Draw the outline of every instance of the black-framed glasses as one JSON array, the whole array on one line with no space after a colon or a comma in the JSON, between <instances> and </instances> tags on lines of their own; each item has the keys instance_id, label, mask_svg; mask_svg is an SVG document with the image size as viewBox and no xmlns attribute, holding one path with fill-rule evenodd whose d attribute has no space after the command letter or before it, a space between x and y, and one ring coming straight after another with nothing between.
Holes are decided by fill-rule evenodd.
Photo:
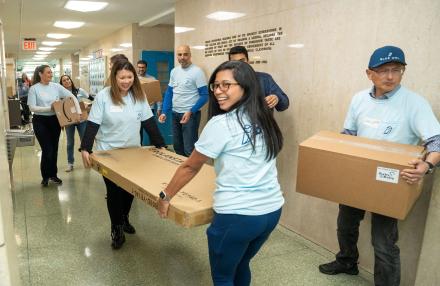
<instances>
[{"instance_id":1,"label":"black-framed glasses","mask_svg":"<svg viewBox=\"0 0 440 286\"><path fill-rule=\"evenodd\" d=\"M386 77L390 72L393 77L396 76L400 76L404 74L405 68L399 67L399 68L381 69L370 69L374 72L380 77Z\"/></svg>"},{"instance_id":2,"label":"black-framed glasses","mask_svg":"<svg viewBox=\"0 0 440 286\"><path fill-rule=\"evenodd\" d=\"M213 93L217 88L221 88L219 89L224 92L228 91L231 85L238 85L240 84L236 82L232 82L222 81L224 82L216 83L211 83L209 86L210 89Z\"/></svg>"}]
</instances>

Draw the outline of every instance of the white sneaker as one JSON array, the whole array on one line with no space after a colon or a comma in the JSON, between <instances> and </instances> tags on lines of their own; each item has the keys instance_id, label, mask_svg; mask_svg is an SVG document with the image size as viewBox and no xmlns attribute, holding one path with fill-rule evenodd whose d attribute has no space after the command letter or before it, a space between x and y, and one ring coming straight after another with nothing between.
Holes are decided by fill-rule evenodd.
<instances>
[{"instance_id":1,"label":"white sneaker","mask_svg":"<svg viewBox=\"0 0 440 286\"><path fill-rule=\"evenodd\" d=\"M68 166L66 170L64 171L69 172L73 171L74 167L73 168L73 164L68 164Z\"/></svg>"}]
</instances>

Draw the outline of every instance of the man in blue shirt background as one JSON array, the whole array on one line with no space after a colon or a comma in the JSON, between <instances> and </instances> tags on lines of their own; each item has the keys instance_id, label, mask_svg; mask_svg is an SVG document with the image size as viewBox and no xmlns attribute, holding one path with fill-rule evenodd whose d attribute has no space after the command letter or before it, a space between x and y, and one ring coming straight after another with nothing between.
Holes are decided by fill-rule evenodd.
<instances>
[{"instance_id":1,"label":"man in blue shirt background","mask_svg":"<svg viewBox=\"0 0 440 286\"><path fill-rule=\"evenodd\" d=\"M426 148L427 154L424 159L417 159L408 163L414 168L401 170L401 178L409 184L414 184L420 181L425 174L432 173L440 160L440 125L429 104L424 98L400 85L406 66L404 53L400 48L392 46L386 46L375 50L371 57L366 74L373 83L373 87L357 93L353 98L345 120L343 133L351 135L392 142L417 145L421 140ZM378 214L372 212L371 225L371 234L375 257L374 274L375 285L392 286L400 286L400 250L396 244L398 240L398 223L397 219ZM319 266L320 272L330 275L342 273L355 275L359 273L357 264L359 256L357 245L359 234L359 225L365 214L363 210L344 205L339 205L339 212L337 220L337 234L340 250L336 255L336 260Z\"/></svg>"},{"instance_id":2,"label":"man in blue shirt background","mask_svg":"<svg viewBox=\"0 0 440 286\"><path fill-rule=\"evenodd\" d=\"M274 108L278 111L282 111L286 110L289 106L289 99L282 89L279 87L270 74L262 72L256 72L257 78L260 83L262 90L269 108ZM242 46L236 46L231 48L228 55L230 61L238 61L249 62L248 53L246 48Z\"/></svg>"},{"instance_id":3,"label":"man in blue shirt background","mask_svg":"<svg viewBox=\"0 0 440 286\"><path fill-rule=\"evenodd\" d=\"M198 132L201 114L200 109L205 105L208 100L208 90L205 76L202 70L191 62L191 52L188 45L181 45L176 49L177 58L180 65L176 67L171 71L169 83L163 99L163 108L162 113L159 117L159 122L164 123L166 119L166 114L172 109L173 146L176 153L188 157L193 151L195 142L198 140Z\"/></svg>"}]
</instances>

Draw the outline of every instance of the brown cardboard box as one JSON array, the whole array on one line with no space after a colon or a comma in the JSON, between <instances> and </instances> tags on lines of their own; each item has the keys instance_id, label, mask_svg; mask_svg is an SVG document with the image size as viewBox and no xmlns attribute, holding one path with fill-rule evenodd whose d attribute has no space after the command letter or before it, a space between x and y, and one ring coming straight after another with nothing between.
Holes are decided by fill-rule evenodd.
<instances>
[{"instance_id":1,"label":"brown cardboard box","mask_svg":"<svg viewBox=\"0 0 440 286\"><path fill-rule=\"evenodd\" d=\"M142 77L139 77L142 89L145 93L147 97L149 104L151 104L162 101L162 95L159 81L154 79Z\"/></svg>"},{"instance_id":2,"label":"brown cardboard box","mask_svg":"<svg viewBox=\"0 0 440 286\"><path fill-rule=\"evenodd\" d=\"M317 197L373 212L404 220L420 194L422 183L410 185L400 177L400 171L412 167L407 163L411 160L422 157L424 149L422 146L415 146L374 140L325 131L321 131L303 142L299 146L297 181L297 192Z\"/></svg>"},{"instance_id":3,"label":"brown cardboard box","mask_svg":"<svg viewBox=\"0 0 440 286\"><path fill-rule=\"evenodd\" d=\"M122 188L152 207L157 208L157 201L160 191L164 190L179 165L187 158L166 150L162 150L154 148L142 147L140 148L117 149L109 151L98 151L93 153L92 157L92 168L114 182ZM184 227L191 227L206 224L210 222L213 214L212 207L212 199L215 188L215 175L213 167L205 164L200 171L171 201L168 217Z\"/></svg>"},{"instance_id":4,"label":"brown cardboard box","mask_svg":"<svg viewBox=\"0 0 440 286\"><path fill-rule=\"evenodd\" d=\"M81 101L82 102L79 102L80 107L82 112L80 116L80 121L86 121L87 119L91 108L91 104L88 104Z\"/></svg>"},{"instance_id":5,"label":"brown cardboard box","mask_svg":"<svg viewBox=\"0 0 440 286\"><path fill-rule=\"evenodd\" d=\"M60 125L61 127L68 126L74 124L79 123L81 119L80 115L77 112L75 107L74 100L70 97L68 97L60 101L56 101L53 103L53 107Z\"/></svg>"}]
</instances>

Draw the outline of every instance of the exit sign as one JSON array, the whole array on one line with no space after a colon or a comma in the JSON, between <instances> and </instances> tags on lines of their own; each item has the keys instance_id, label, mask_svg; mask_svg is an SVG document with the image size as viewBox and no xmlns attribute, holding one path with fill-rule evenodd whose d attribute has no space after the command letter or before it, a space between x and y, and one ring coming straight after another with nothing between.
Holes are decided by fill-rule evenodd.
<instances>
[{"instance_id":1,"label":"exit sign","mask_svg":"<svg viewBox=\"0 0 440 286\"><path fill-rule=\"evenodd\" d=\"M25 50L37 50L37 46L36 39L34 38L24 38L22 44L22 49Z\"/></svg>"}]
</instances>

